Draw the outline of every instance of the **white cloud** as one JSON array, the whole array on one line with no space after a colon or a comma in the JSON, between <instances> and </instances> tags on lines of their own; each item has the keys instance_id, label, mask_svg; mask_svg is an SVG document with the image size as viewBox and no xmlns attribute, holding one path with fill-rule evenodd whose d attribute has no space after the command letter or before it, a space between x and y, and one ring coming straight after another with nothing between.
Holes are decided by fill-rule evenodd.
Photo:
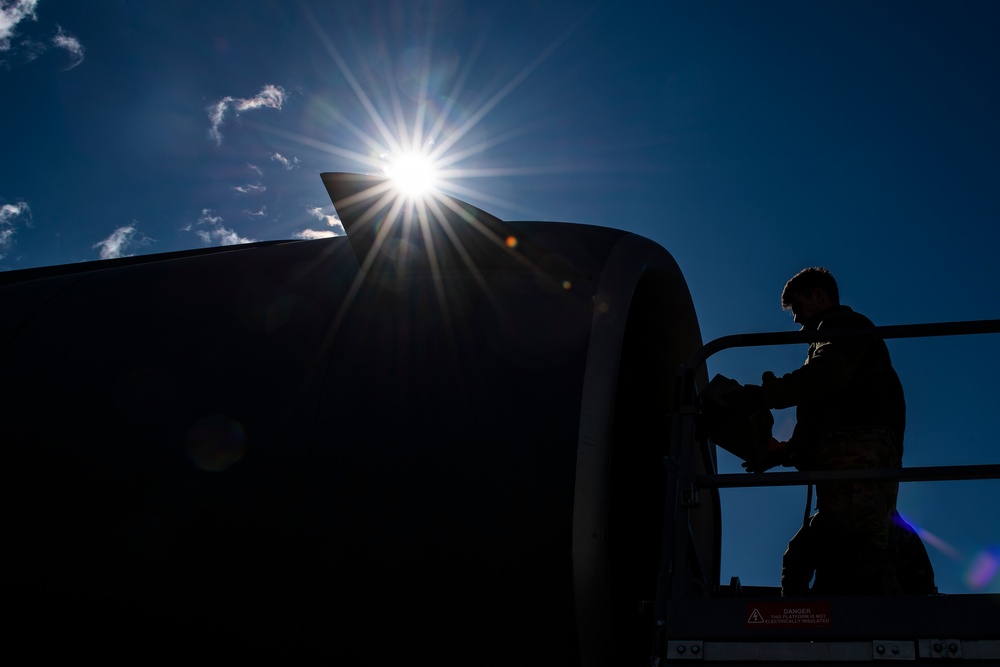
<instances>
[{"instance_id":1,"label":"white cloud","mask_svg":"<svg viewBox=\"0 0 1000 667\"><path fill-rule=\"evenodd\" d=\"M8 248L12 243L16 231L14 222L23 220L26 226L31 226L31 218L30 209L27 203L23 201L20 201L15 204L3 204L0 208L0 249Z\"/></svg>"},{"instance_id":2,"label":"white cloud","mask_svg":"<svg viewBox=\"0 0 1000 667\"><path fill-rule=\"evenodd\" d=\"M346 231L341 221L337 215L333 214L327 214L322 207L315 207L307 209L308 214L320 220L323 220L328 226L332 227L335 234L338 235L346 235Z\"/></svg>"},{"instance_id":3,"label":"white cloud","mask_svg":"<svg viewBox=\"0 0 1000 667\"><path fill-rule=\"evenodd\" d=\"M298 239L311 240L334 237L340 235L332 231L324 230L303 229L305 230L294 233L293 237Z\"/></svg>"},{"instance_id":4,"label":"white cloud","mask_svg":"<svg viewBox=\"0 0 1000 667\"><path fill-rule=\"evenodd\" d=\"M209 136L216 141L217 145L221 144L222 138L220 128L229 109L233 108L237 115L242 112L263 107L280 110L287 97L286 93L282 87L266 84L257 95L251 98L234 98L230 96L225 97L208 107L208 114L212 125L209 131Z\"/></svg>"},{"instance_id":5,"label":"white cloud","mask_svg":"<svg viewBox=\"0 0 1000 667\"><path fill-rule=\"evenodd\" d=\"M20 201L15 204L5 204L0 207L0 224L8 224L15 218L24 216L28 218L30 223L30 208L25 201Z\"/></svg>"},{"instance_id":6,"label":"white cloud","mask_svg":"<svg viewBox=\"0 0 1000 667\"><path fill-rule=\"evenodd\" d=\"M255 239L240 236L233 230L220 226L207 230L200 230L196 232L200 239L207 244L215 242L219 245L225 246L256 242Z\"/></svg>"},{"instance_id":7,"label":"white cloud","mask_svg":"<svg viewBox=\"0 0 1000 667\"><path fill-rule=\"evenodd\" d=\"M202 212L196 224L218 224L222 222L223 218L214 214L212 210L207 208L202 210Z\"/></svg>"},{"instance_id":8,"label":"white cloud","mask_svg":"<svg viewBox=\"0 0 1000 667\"><path fill-rule=\"evenodd\" d=\"M271 160L279 162L287 171L298 167L300 160L295 157L289 159L276 152L271 156Z\"/></svg>"},{"instance_id":9,"label":"white cloud","mask_svg":"<svg viewBox=\"0 0 1000 667\"><path fill-rule=\"evenodd\" d=\"M210 209L203 209L197 222L193 225L184 226L183 231L192 231L195 225L209 227L207 229L193 230L205 244L215 244L224 246L255 242L255 239L242 237L236 232L223 226L223 218L217 215Z\"/></svg>"},{"instance_id":10,"label":"white cloud","mask_svg":"<svg viewBox=\"0 0 1000 667\"><path fill-rule=\"evenodd\" d=\"M100 248L100 259L112 259L132 255L131 250L138 246L147 245L153 241L138 231L134 221L132 224L115 229L108 237L92 246L94 248Z\"/></svg>"},{"instance_id":11,"label":"white cloud","mask_svg":"<svg viewBox=\"0 0 1000 667\"><path fill-rule=\"evenodd\" d=\"M78 38L57 25L55 34L40 41L37 35L20 35L22 28L26 27L26 22L38 20L36 12L40 0L0 0L0 53L9 53L9 60L0 61L0 66L9 69L12 63L21 64L32 62L52 47L64 49L70 54L71 61L66 70L73 69L83 61L85 50Z\"/></svg>"},{"instance_id":12,"label":"white cloud","mask_svg":"<svg viewBox=\"0 0 1000 667\"><path fill-rule=\"evenodd\" d=\"M8 51L11 47L10 41L14 34L16 26L23 20L38 20L35 11L39 0L0 0L0 51Z\"/></svg>"},{"instance_id":13,"label":"white cloud","mask_svg":"<svg viewBox=\"0 0 1000 667\"><path fill-rule=\"evenodd\" d=\"M258 175L256 176L263 176L263 174L262 170L258 166L251 163L247 163L247 167L252 171Z\"/></svg>"},{"instance_id":14,"label":"white cloud","mask_svg":"<svg viewBox=\"0 0 1000 667\"><path fill-rule=\"evenodd\" d=\"M258 194L266 191L266 186L260 183L256 183L252 184L248 184L241 186L233 186L233 190L241 194Z\"/></svg>"},{"instance_id":15,"label":"white cloud","mask_svg":"<svg viewBox=\"0 0 1000 667\"><path fill-rule=\"evenodd\" d=\"M246 210L244 212L247 216L252 217L264 217L267 215L266 206L262 206L258 211L254 211Z\"/></svg>"},{"instance_id":16,"label":"white cloud","mask_svg":"<svg viewBox=\"0 0 1000 667\"><path fill-rule=\"evenodd\" d=\"M57 26L57 33L52 39L53 44L57 47L65 49L70 55L72 59L71 63L66 69L67 71L79 65L84 59L85 50L79 41L76 37L64 31L61 26Z\"/></svg>"}]
</instances>

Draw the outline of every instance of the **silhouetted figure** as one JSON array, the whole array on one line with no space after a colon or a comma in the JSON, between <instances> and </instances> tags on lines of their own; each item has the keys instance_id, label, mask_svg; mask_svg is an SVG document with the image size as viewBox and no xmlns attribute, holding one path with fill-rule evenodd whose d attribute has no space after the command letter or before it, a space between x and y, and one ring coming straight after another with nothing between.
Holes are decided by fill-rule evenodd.
<instances>
[{"instance_id":1,"label":"silhouetted figure","mask_svg":"<svg viewBox=\"0 0 1000 667\"><path fill-rule=\"evenodd\" d=\"M783 596L838 595L848 591L862 594L872 592L858 589L856 574L841 566L852 554L844 552L844 546L850 544L849 540L842 540L836 531L824 530L821 516L818 512L790 541L782 562L781 588ZM886 552L893 574L885 573L885 577L895 576L900 592L907 594L932 594L936 592L933 569L925 548L916 532L894 509L891 514ZM815 574L816 579L811 589L809 583ZM880 557L876 562L885 564Z\"/></svg>"},{"instance_id":2,"label":"silhouetted figure","mask_svg":"<svg viewBox=\"0 0 1000 667\"><path fill-rule=\"evenodd\" d=\"M903 390L883 340L873 337L851 337L810 344L805 365L779 378L770 372L764 373L761 386L749 385L744 389L747 400L774 409L797 406L797 423L789 442L771 441L763 465L746 467L759 472L775 465L791 465L803 471L901 468L905 414ZM782 595L804 595L815 571L814 594L890 594L933 591L933 573L921 541L896 513L897 481L835 481L817 484L817 512L790 542L783 560ZM808 268L795 275L783 288L782 305L805 330L862 329L875 327L870 320L839 303L839 291L833 276L824 268Z\"/></svg>"}]
</instances>

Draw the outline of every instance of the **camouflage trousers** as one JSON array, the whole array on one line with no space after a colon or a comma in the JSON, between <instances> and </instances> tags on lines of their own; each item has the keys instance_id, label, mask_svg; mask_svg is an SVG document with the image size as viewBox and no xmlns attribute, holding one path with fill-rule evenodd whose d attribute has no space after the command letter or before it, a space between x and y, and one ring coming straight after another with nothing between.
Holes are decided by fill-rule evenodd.
<instances>
[{"instance_id":1,"label":"camouflage trousers","mask_svg":"<svg viewBox=\"0 0 1000 667\"><path fill-rule=\"evenodd\" d=\"M817 484L817 510L823 514L830 530L854 535L862 542L886 548L889 540L890 514L895 511L898 492L898 482L891 480L848 481ZM818 451L819 466L824 470L839 471L868 470L882 468L901 469L901 461L891 433L885 429L875 428L833 433Z\"/></svg>"},{"instance_id":2,"label":"camouflage trousers","mask_svg":"<svg viewBox=\"0 0 1000 667\"><path fill-rule=\"evenodd\" d=\"M903 592L892 555L901 543L911 546L914 538L922 551L923 547L916 535L903 535L896 520L897 481L852 481L817 483L817 512L790 541L783 559L782 574L782 595L809 595L809 581L816 575L811 593L822 595L898 594ZM902 467L892 434L887 429L874 428L837 432L826 438L816 452L814 469L831 470L859 470Z\"/></svg>"}]
</instances>

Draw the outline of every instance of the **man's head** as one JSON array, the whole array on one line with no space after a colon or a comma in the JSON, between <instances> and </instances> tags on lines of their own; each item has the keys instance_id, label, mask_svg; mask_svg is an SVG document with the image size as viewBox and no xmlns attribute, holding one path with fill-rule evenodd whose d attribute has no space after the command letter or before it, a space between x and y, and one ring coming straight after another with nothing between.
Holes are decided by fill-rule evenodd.
<instances>
[{"instance_id":1,"label":"man's head","mask_svg":"<svg viewBox=\"0 0 1000 667\"><path fill-rule=\"evenodd\" d=\"M826 311L839 305L839 291L835 280L830 272L826 268L819 267L803 269L787 282L782 292L781 299L783 309L791 309L795 323L803 324Z\"/></svg>"}]
</instances>

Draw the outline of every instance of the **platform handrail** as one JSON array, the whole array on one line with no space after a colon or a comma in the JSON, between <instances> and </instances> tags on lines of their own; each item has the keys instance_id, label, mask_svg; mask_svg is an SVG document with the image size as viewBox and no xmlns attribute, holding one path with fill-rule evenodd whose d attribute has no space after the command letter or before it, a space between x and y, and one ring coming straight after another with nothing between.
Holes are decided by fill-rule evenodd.
<instances>
[{"instance_id":1,"label":"platform handrail","mask_svg":"<svg viewBox=\"0 0 1000 667\"><path fill-rule=\"evenodd\" d=\"M869 328L861 328L799 331L795 332L770 332L737 334L724 336L713 340L699 348L685 367L695 371L711 356L722 350L740 347L750 347L808 343L854 337L875 337L885 339L900 339L905 338L1000 333L1000 319L880 326Z\"/></svg>"},{"instance_id":2,"label":"platform handrail","mask_svg":"<svg viewBox=\"0 0 1000 667\"><path fill-rule=\"evenodd\" d=\"M769 472L765 474L728 473L699 475L695 477L695 485L702 488L741 488L803 485L831 481L874 480L893 480L901 482L932 481L948 481L1000 479L1000 464L989 464L985 465L930 466L895 469L881 469L793 472Z\"/></svg>"},{"instance_id":3,"label":"platform handrail","mask_svg":"<svg viewBox=\"0 0 1000 667\"><path fill-rule=\"evenodd\" d=\"M820 342L849 338L893 339L1000 333L1000 319L897 325L864 328L735 334L714 339L697 350L688 363L679 366L672 417L670 449L664 460L667 476L660 572L655 602L654 661L667 656L667 622L672 601L702 596L719 585L721 553L721 526L716 522L714 566L709 574L701 565L694 540L690 513L701 506L699 489L708 489L714 498L710 506L717 515L719 511L719 488L794 486L848 480L944 481L1000 479L1000 464L937 466L891 469L784 472L717 474L698 474L691 469L695 447L699 441L696 432L698 377L708 358L724 349ZM702 460L712 469L717 469L714 453L707 439L700 439ZM688 558L698 561L693 568L688 566Z\"/></svg>"},{"instance_id":4,"label":"platform handrail","mask_svg":"<svg viewBox=\"0 0 1000 667\"><path fill-rule=\"evenodd\" d=\"M690 582L683 567L674 567L689 558L689 511L697 502L697 489L709 489L716 495L721 488L805 485L827 481L857 479L895 479L901 481L934 481L1000 478L1000 465L954 466L889 470L780 472L761 474L696 474L689 470L694 454L698 389L696 377L709 357L724 349L797 344L852 338L895 339L1000 333L1000 319L966 321L895 325L861 328L736 334L714 339L697 350L689 362L679 367L669 455L664 459L668 469L668 483L665 511L668 525L664 527L661 572L670 574L661 578L657 595L657 617L664 618L666 601L676 595L683 595ZM702 458L715 468L715 457L707 441L703 440ZM719 556L715 553L716 570L705 584L717 583ZM718 551L721 536L717 536L715 543Z\"/></svg>"},{"instance_id":5,"label":"platform handrail","mask_svg":"<svg viewBox=\"0 0 1000 667\"><path fill-rule=\"evenodd\" d=\"M714 339L700 348L681 372L690 380L684 383L687 395L681 396L681 405L693 408L697 398L690 393L695 390L691 377L711 356L722 350L743 347L773 346L864 337L886 339L895 339L1000 333L1000 319L880 326L867 328L750 333L730 335ZM727 488L800 485L824 481L864 479L894 479L900 481L938 481L1000 478L1000 465L975 465L971 466L955 466L856 471L820 471L785 473L768 473L766 480L749 480L745 473L702 475L695 478L696 485L706 488Z\"/></svg>"}]
</instances>

